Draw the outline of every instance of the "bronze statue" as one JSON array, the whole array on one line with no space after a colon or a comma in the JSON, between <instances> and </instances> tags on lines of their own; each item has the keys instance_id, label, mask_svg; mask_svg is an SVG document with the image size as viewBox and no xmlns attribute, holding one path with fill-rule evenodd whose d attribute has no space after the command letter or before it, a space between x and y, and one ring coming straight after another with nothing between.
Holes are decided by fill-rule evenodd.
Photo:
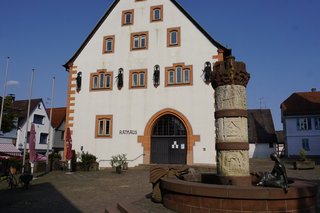
<instances>
[{"instance_id":1,"label":"bronze statue","mask_svg":"<svg viewBox=\"0 0 320 213\"><path fill-rule=\"evenodd\" d=\"M118 79L117 82L117 86L119 90L123 87L123 70L121 67L118 72L117 79Z\"/></svg>"},{"instance_id":2,"label":"bronze statue","mask_svg":"<svg viewBox=\"0 0 320 213\"><path fill-rule=\"evenodd\" d=\"M155 65L154 70L153 78L154 84L155 88L156 87L160 84L159 79L160 81L160 67L159 65Z\"/></svg>"},{"instance_id":3,"label":"bronze statue","mask_svg":"<svg viewBox=\"0 0 320 213\"><path fill-rule=\"evenodd\" d=\"M204 77L204 82L208 84L211 82L211 74L212 76L211 72L212 74L211 64L210 62L206 62L205 65L205 67L203 71Z\"/></svg>"},{"instance_id":4,"label":"bronze statue","mask_svg":"<svg viewBox=\"0 0 320 213\"><path fill-rule=\"evenodd\" d=\"M271 160L275 161L275 163L271 173L267 172L265 172L257 185L259 186L274 187L282 188L287 192L288 185L288 181L285 167L280 161L276 153L274 153L270 155Z\"/></svg>"},{"instance_id":5,"label":"bronze statue","mask_svg":"<svg viewBox=\"0 0 320 213\"><path fill-rule=\"evenodd\" d=\"M76 81L76 88L78 92L81 90L81 86L82 76L82 72L78 72L77 74Z\"/></svg>"},{"instance_id":6,"label":"bronze statue","mask_svg":"<svg viewBox=\"0 0 320 213\"><path fill-rule=\"evenodd\" d=\"M152 193L151 197L152 201L158 203L162 202L162 196L160 186L160 182L161 178L174 178L183 179L183 175L187 174L189 172L189 168L187 166L179 167L181 168L175 167L167 167L155 166L150 168L150 183L152 183L153 190Z\"/></svg>"}]
</instances>

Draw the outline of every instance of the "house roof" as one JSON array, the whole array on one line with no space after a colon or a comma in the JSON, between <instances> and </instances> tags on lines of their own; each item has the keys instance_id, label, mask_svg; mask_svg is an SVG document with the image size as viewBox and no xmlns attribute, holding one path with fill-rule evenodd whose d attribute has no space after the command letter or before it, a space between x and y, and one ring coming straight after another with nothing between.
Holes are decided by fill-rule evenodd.
<instances>
[{"instance_id":1,"label":"house roof","mask_svg":"<svg viewBox=\"0 0 320 213\"><path fill-rule=\"evenodd\" d=\"M68 71L70 64L72 64L80 54L103 23L108 17L112 11L117 5L120 1L121 0L115 0L113 3L96 25L91 32L87 37L80 47L68 61L63 65L66 69ZM231 55L231 49L227 48L215 40L202 28L200 24L196 22L188 12L175 0L170 0L193 24L213 45L220 49L224 50L225 57Z\"/></svg>"},{"instance_id":2,"label":"house roof","mask_svg":"<svg viewBox=\"0 0 320 213\"><path fill-rule=\"evenodd\" d=\"M52 108L52 115L51 124L54 129L58 128L63 122L65 120L66 116L66 107L62 107L58 108ZM50 110L51 108L47 109L46 110L48 115L50 115Z\"/></svg>"},{"instance_id":3,"label":"house roof","mask_svg":"<svg viewBox=\"0 0 320 213\"><path fill-rule=\"evenodd\" d=\"M283 102L280 106L282 113L283 116L288 116L309 115L320 115L320 92L300 92L294 93Z\"/></svg>"},{"instance_id":4,"label":"house roof","mask_svg":"<svg viewBox=\"0 0 320 213\"><path fill-rule=\"evenodd\" d=\"M251 110L247 110L248 114L248 131L249 143L255 143L253 144L262 143L276 143L277 139L276 135L273 121L272 116L270 109L249 109Z\"/></svg>"},{"instance_id":5,"label":"house roof","mask_svg":"<svg viewBox=\"0 0 320 213\"><path fill-rule=\"evenodd\" d=\"M25 122L27 118L28 108L28 104L29 100L20 100L18 101L14 101L13 104L13 108L18 114L18 126L21 127L24 122ZM41 97L40 99L32 99L30 103L30 115L38 105L38 104L42 102L42 101Z\"/></svg>"},{"instance_id":6,"label":"house roof","mask_svg":"<svg viewBox=\"0 0 320 213\"><path fill-rule=\"evenodd\" d=\"M285 134L283 130L279 131L276 131L277 140L278 144L284 144L285 138Z\"/></svg>"}]
</instances>

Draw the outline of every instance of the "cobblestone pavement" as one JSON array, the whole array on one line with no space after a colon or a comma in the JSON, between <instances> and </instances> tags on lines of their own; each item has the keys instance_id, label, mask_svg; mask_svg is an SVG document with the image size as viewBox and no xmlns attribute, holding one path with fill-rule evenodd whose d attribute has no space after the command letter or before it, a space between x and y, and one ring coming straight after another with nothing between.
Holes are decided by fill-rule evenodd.
<instances>
[{"instance_id":1,"label":"cobblestone pavement","mask_svg":"<svg viewBox=\"0 0 320 213\"><path fill-rule=\"evenodd\" d=\"M38 177L33 181L28 189L17 188L10 190L5 181L0 182L0 212L17 212L21 213L28 212L47 212L82 212L89 213L93 212L97 213L102 212L108 207L115 207L117 202L124 202L129 201L135 206L140 208L142 213L171 213L172 211L166 209L160 204L153 203L145 196L150 193L152 188L149 182L149 169L145 168L131 168L121 174L117 174L111 169L102 170L97 172L77 172L69 174L61 171L57 171ZM317 165L316 170L292 170L293 166L286 162L288 177L302 178L314 181L320 184L320 165ZM250 167L252 171L271 171L274 163L268 159L256 159L250 161Z\"/></svg>"}]
</instances>

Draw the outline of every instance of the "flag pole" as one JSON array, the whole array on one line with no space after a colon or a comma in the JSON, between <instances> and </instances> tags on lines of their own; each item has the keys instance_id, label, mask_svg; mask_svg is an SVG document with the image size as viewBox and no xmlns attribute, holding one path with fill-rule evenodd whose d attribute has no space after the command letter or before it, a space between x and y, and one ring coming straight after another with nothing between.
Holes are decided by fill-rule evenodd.
<instances>
[{"instance_id":1,"label":"flag pole","mask_svg":"<svg viewBox=\"0 0 320 213\"><path fill-rule=\"evenodd\" d=\"M49 130L49 134L47 146L46 157L46 172L49 172L49 151L51 140L52 132L53 128L51 128L52 124L51 125L52 119L52 113L54 98L54 91L55 77L53 77L52 82L52 86L51 101L51 105L49 119L49 124L48 128Z\"/></svg>"},{"instance_id":2,"label":"flag pole","mask_svg":"<svg viewBox=\"0 0 320 213\"><path fill-rule=\"evenodd\" d=\"M1 128L2 126L2 121L4 106L6 91L7 78L8 72L9 63L10 57L7 57L6 67L5 71L5 75L3 87L3 93L1 106L0 121L0 134L2 134Z\"/></svg>"},{"instance_id":3,"label":"flag pole","mask_svg":"<svg viewBox=\"0 0 320 213\"><path fill-rule=\"evenodd\" d=\"M26 124L26 128L24 144L23 160L22 169L22 174L25 170L26 156L26 152L27 140L29 124L30 114L30 109L32 93L32 89L34 76L35 69L32 69L32 72L30 84L29 96L28 105L27 117Z\"/></svg>"}]
</instances>

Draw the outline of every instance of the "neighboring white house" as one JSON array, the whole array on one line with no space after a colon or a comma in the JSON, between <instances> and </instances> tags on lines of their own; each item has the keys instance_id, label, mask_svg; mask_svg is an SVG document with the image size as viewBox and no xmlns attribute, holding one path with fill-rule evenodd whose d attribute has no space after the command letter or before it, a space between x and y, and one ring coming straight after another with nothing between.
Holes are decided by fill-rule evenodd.
<instances>
[{"instance_id":1,"label":"neighboring white house","mask_svg":"<svg viewBox=\"0 0 320 213\"><path fill-rule=\"evenodd\" d=\"M64 146L64 141L65 125L66 111L66 107L61 107L57 108L52 108L52 118L51 122L52 128L52 135L51 137L52 149L54 152L58 152L62 154L60 155L63 156ZM50 113L51 109L50 108L46 110L50 118Z\"/></svg>"},{"instance_id":2,"label":"neighboring white house","mask_svg":"<svg viewBox=\"0 0 320 213\"><path fill-rule=\"evenodd\" d=\"M307 150L307 155L314 156L320 156L320 92L313 91L311 92L300 92L294 93L289 97L281 104L281 108L283 128L285 132L285 149L287 157L294 156L298 156L301 149Z\"/></svg>"},{"instance_id":3,"label":"neighboring white house","mask_svg":"<svg viewBox=\"0 0 320 213\"><path fill-rule=\"evenodd\" d=\"M204 83L203 76L204 63L208 60L211 64L231 54L231 50L226 48L213 39L175 0L116 0L95 27L78 50L65 65L69 75L66 127L71 129L72 135L73 149L87 151L97 156L101 167L109 166L108 160L115 154L126 153L129 160L129 166L145 163L198 164L216 164L214 113L214 91L209 84Z\"/></svg>"},{"instance_id":4,"label":"neighboring white house","mask_svg":"<svg viewBox=\"0 0 320 213\"><path fill-rule=\"evenodd\" d=\"M47 115L45 107L43 103L42 99L32 99L30 106L30 115L28 128L27 143L27 151L29 148L29 137L31 125L33 123L35 124L36 138L36 152L38 153L45 154L47 150L47 145L49 133L49 127L51 128L48 115ZM18 126L16 143L16 147L20 150L24 150L24 145L26 138L27 119L28 105L28 100L19 100L13 102L13 107L18 113ZM51 151L52 144L49 148Z\"/></svg>"},{"instance_id":5,"label":"neighboring white house","mask_svg":"<svg viewBox=\"0 0 320 213\"><path fill-rule=\"evenodd\" d=\"M269 158L271 154L277 152L277 137L274 126L272 115L270 109L247 109L248 115L248 127L249 149L249 158Z\"/></svg>"}]
</instances>

